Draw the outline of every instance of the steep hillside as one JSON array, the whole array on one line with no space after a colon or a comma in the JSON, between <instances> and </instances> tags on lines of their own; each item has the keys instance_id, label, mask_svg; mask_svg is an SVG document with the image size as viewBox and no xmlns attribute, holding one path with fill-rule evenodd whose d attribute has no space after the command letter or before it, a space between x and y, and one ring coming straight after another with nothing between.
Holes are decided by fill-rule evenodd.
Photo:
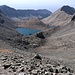
<instances>
[{"instance_id":1,"label":"steep hillside","mask_svg":"<svg viewBox=\"0 0 75 75\"><path fill-rule=\"evenodd\" d=\"M54 12L52 15L42 20L44 23L55 26L63 26L70 22L72 16L75 12L75 9L69 6L63 6L63 7Z\"/></svg>"},{"instance_id":2,"label":"steep hillside","mask_svg":"<svg viewBox=\"0 0 75 75\"><path fill-rule=\"evenodd\" d=\"M13 38L14 36L18 34L15 30L16 26L14 25L12 20L6 17L0 9L0 48L5 48L10 49L12 47L8 44L9 41L8 40L9 38ZM6 42L7 40L8 42Z\"/></svg>"},{"instance_id":3,"label":"steep hillside","mask_svg":"<svg viewBox=\"0 0 75 75\"><path fill-rule=\"evenodd\" d=\"M14 25L12 20L8 18L4 15L1 13L0 14L0 25L1 27L0 28L3 27L7 29L10 29L11 30L16 28L16 26Z\"/></svg>"},{"instance_id":4,"label":"steep hillside","mask_svg":"<svg viewBox=\"0 0 75 75\"><path fill-rule=\"evenodd\" d=\"M51 12L45 9L40 10L42 9L38 10L17 10L13 8L9 7L5 5L1 6L0 7L0 8L5 15L7 15L7 16L12 18L15 19L20 18L18 19L23 19L36 18L40 18L41 19L47 17L52 14Z\"/></svg>"},{"instance_id":5,"label":"steep hillside","mask_svg":"<svg viewBox=\"0 0 75 75\"><path fill-rule=\"evenodd\" d=\"M9 33L13 32L14 29L14 33L15 31L16 26L14 25L12 20L7 17L2 13L0 13L0 33L5 34L8 36L7 33L10 35L12 35L7 32L11 32ZM2 36L1 34L0 36ZM16 34L17 33L15 33L15 34ZM3 37L4 37L4 36L3 35Z\"/></svg>"},{"instance_id":6,"label":"steep hillside","mask_svg":"<svg viewBox=\"0 0 75 75\"><path fill-rule=\"evenodd\" d=\"M53 59L58 60L65 64L65 65L73 68L74 70L75 68L75 15L73 15L69 23L66 25L62 27L59 27L54 33L50 34L50 36L46 38L47 40L46 39L46 44L44 46L40 47L35 51L39 53L40 53L48 57L51 57ZM47 33L48 34L50 31Z\"/></svg>"}]
</instances>

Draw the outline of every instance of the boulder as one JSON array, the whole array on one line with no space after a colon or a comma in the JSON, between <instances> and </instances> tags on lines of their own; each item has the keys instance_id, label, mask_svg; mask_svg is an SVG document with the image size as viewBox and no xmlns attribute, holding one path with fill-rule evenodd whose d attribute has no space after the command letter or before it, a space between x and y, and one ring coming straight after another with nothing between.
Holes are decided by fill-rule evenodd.
<instances>
[{"instance_id":1,"label":"boulder","mask_svg":"<svg viewBox=\"0 0 75 75\"><path fill-rule=\"evenodd\" d=\"M9 64L7 63L3 65L4 69L6 69L10 67L11 66L10 62Z\"/></svg>"},{"instance_id":2,"label":"boulder","mask_svg":"<svg viewBox=\"0 0 75 75\"><path fill-rule=\"evenodd\" d=\"M42 60L42 57L38 54L33 58L37 59Z\"/></svg>"},{"instance_id":3,"label":"boulder","mask_svg":"<svg viewBox=\"0 0 75 75\"><path fill-rule=\"evenodd\" d=\"M45 39L45 37L42 32L38 33L37 33L36 37L43 39Z\"/></svg>"},{"instance_id":4,"label":"boulder","mask_svg":"<svg viewBox=\"0 0 75 75\"><path fill-rule=\"evenodd\" d=\"M74 21L75 19L75 15L74 15L71 20L72 21Z\"/></svg>"}]
</instances>

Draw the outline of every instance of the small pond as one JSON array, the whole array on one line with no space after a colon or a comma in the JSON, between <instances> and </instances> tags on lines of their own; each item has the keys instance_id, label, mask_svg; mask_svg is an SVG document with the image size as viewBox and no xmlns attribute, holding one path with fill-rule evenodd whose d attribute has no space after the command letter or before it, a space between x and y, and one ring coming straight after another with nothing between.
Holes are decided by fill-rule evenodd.
<instances>
[{"instance_id":1,"label":"small pond","mask_svg":"<svg viewBox=\"0 0 75 75\"><path fill-rule=\"evenodd\" d=\"M38 32L41 32L41 30L37 30L24 28L17 28L16 30L21 34L27 36L34 34Z\"/></svg>"}]
</instances>

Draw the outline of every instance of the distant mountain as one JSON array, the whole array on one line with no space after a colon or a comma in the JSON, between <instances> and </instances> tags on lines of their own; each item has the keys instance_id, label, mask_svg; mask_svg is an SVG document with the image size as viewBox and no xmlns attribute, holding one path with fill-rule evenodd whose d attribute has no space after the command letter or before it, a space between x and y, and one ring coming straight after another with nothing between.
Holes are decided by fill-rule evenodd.
<instances>
[{"instance_id":1,"label":"distant mountain","mask_svg":"<svg viewBox=\"0 0 75 75\"><path fill-rule=\"evenodd\" d=\"M75 12L75 9L72 7L68 6L64 6L62 7L56 11L50 16L42 20L44 23L55 26L63 26L70 22L72 16Z\"/></svg>"},{"instance_id":2,"label":"distant mountain","mask_svg":"<svg viewBox=\"0 0 75 75\"><path fill-rule=\"evenodd\" d=\"M1 6L0 7L0 8L4 14L8 16L9 17L13 18L17 19L15 18L23 19L36 18L41 18L39 19L45 18L51 15L53 13L45 9L33 10L17 10L8 6L4 5Z\"/></svg>"}]
</instances>

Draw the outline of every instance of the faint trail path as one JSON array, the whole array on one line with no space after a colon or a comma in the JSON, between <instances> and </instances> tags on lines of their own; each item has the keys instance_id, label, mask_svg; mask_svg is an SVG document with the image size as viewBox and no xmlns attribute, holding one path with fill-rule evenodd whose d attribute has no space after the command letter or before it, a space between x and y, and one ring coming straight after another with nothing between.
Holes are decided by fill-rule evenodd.
<instances>
[{"instance_id":1,"label":"faint trail path","mask_svg":"<svg viewBox=\"0 0 75 75\"><path fill-rule=\"evenodd\" d=\"M9 52L13 52L10 50L4 49L0 49L0 52L6 52L4 53Z\"/></svg>"}]
</instances>

